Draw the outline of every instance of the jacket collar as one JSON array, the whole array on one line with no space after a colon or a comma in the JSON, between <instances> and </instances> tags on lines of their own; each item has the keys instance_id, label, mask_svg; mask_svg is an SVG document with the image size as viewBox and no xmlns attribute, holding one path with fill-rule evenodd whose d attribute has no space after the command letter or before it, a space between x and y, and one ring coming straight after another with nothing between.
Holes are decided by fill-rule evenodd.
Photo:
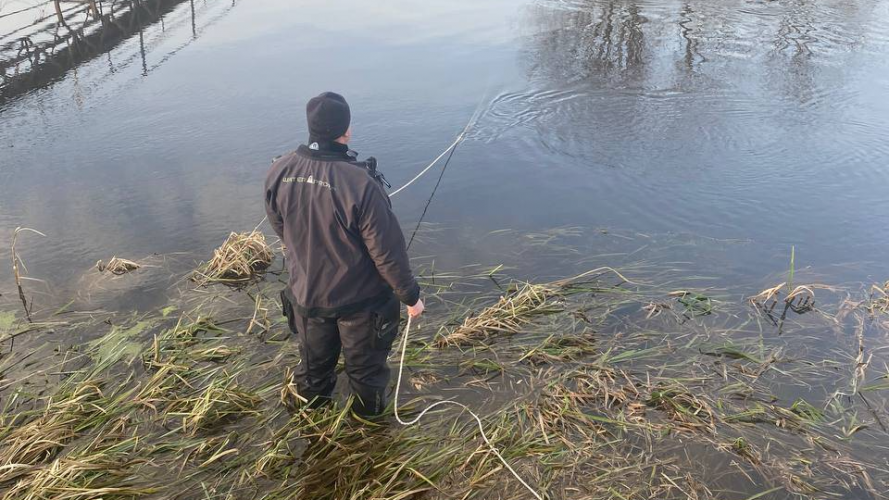
<instances>
[{"instance_id":1,"label":"jacket collar","mask_svg":"<svg viewBox=\"0 0 889 500\"><path fill-rule=\"evenodd\" d=\"M305 157L320 160L354 161L358 154L353 151L349 150L348 146L337 142L311 142L307 145L300 145L297 152Z\"/></svg>"}]
</instances>

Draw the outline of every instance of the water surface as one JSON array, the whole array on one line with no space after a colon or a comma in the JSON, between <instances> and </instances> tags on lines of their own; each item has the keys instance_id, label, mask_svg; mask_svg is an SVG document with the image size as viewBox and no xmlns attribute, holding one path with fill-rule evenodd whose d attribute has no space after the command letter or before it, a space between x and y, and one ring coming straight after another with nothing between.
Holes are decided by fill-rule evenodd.
<instances>
[{"instance_id":1,"label":"water surface","mask_svg":"<svg viewBox=\"0 0 889 500\"><path fill-rule=\"evenodd\" d=\"M66 24L85 27L77 43L68 29L55 27L53 4L34 0L0 0L0 252L9 263L8 244L17 225L38 229L47 235L22 234L17 251L27 265L26 289L40 315L76 299L77 308L146 311L164 306L198 261L208 258L229 232L250 230L263 220L262 183L271 158L297 147L305 139L304 102L325 89L343 93L353 106L354 150L379 158L381 168L396 187L407 181L450 144L476 111L480 116L453 157L411 252L422 269L471 274L495 267L512 278L546 280L569 276L599 265L617 266L667 290L694 285L731 307L696 327L754 338L763 325L735 324L746 297L783 281L794 248L796 281L844 285L852 292L888 279L889 218L889 0L782 0L767 2L732 0L561 1L545 0L338 2L271 0L150 0L118 13L121 26L105 31L82 7L65 4ZM770 341L797 348L814 359L855 358L855 331L814 314L792 318L785 339L761 317ZM406 232L411 233L437 179L435 170L393 201ZM771 390L789 405L799 396L825 402L846 381L804 384L786 380L778 378ZM148 262L147 268L123 279L100 281L92 265L113 255ZM644 316L640 303L614 313L607 335L649 334L621 316ZM10 265L0 265L0 304L11 310L19 307ZM743 481L722 486L740 500L763 491ZM863 336L876 352L886 345L885 331L872 324ZM499 293L484 279L459 292L470 299L479 291ZM659 319L666 333L696 326ZM885 434L874 425L864 435L885 444ZM843 294L826 294L832 315ZM867 455L861 440L848 446ZM43 353L55 348L43 335ZM51 339L74 346L80 339ZM501 381L505 399L515 394ZM886 400L874 397L883 415Z\"/></svg>"},{"instance_id":2,"label":"water surface","mask_svg":"<svg viewBox=\"0 0 889 500\"><path fill-rule=\"evenodd\" d=\"M456 154L427 220L447 228L447 244L415 248L416 256L433 252L446 264L496 263L497 252L479 243L479 236L502 228L529 231L566 226L619 231L641 238L730 241L694 256L700 271L733 282L758 281L785 268L791 246L796 246L801 262L840 281L879 280L889 275L884 256L889 200L886 196L889 107L889 3L881 1L726 1L424 2L422 10L410 3L328 5L324 2L211 1L155 2L163 16L142 16L138 30L50 79L34 78L32 88L10 90L0 112L0 236L6 242L19 224L44 231L48 238L28 237L20 244L31 274L64 291L73 291L81 274L99 258L187 252L199 261L230 231L251 228L262 219L260 186L270 159L304 141L303 103L325 88L343 92L354 106L355 150L377 156L389 179L397 185L411 177L452 140L479 104L482 116ZM434 173L396 199L395 207L404 225L412 227L435 180ZM53 14L50 5L3 19L6 25L31 13ZM45 39L52 19L29 29ZM663 259L688 260L681 252L660 252ZM0 14L32 5L7 2ZM0 270L7 290L10 273Z\"/></svg>"}]
</instances>

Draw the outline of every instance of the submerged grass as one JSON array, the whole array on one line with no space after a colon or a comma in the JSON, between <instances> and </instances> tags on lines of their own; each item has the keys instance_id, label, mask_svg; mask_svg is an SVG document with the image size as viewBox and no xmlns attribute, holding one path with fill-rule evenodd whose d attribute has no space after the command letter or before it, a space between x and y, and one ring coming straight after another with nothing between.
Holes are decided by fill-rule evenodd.
<instances>
[{"instance_id":1,"label":"submerged grass","mask_svg":"<svg viewBox=\"0 0 889 500\"><path fill-rule=\"evenodd\" d=\"M495 304L487 307L477 314L471 314L463 320L462 324L453 331L441 336L438 340L439 347L464 345L481 342L498 335L514 335L521 332L523 328L542 316L552 315L565 311L565 299L570 296L585 293L601 292L621 285L600 285L598 279L603 273L610 272L615 274L624 282L632 283L612 268L598 268L571 278L543 284L523 283L510 286Z\"/></svg>"},{"instance_id":2,"label":"submerged grass","mask_svg":"<svg viewBox=\"0 0 889 500\"><path fill-rule=\"evenodd\" d=\"M525 283L501 297L497 303L484 309L477 315L466 318L460 326L453 332L444 336L439 339L439 346L466 344L486 339L496 335L515 334L521 331L522 327L533 321L537 316L553 314L560 312L564 309L557 300L561 292L561 287L550 285L541 285Z\"/></svg>"},{"instance_id":3,"label":"submerged grass","mask_svg":"<svg viewBox=\"0 0 889 500\"><path fill-rule=\"evenodd\" d=\"M122 275L141 268L142 266L137 262L113 256L107 263L101 260L96 263L96 269L100 272L109 272L115 275Z\"/></svg>"},{"instance_id":4,"label":"submerged grass","mask_svg":"<svg viewBox=\"0 0 889 500\"><path fill-rule=\"evenodd\" d=\"M880 425L889 403L885 372L868 373L866 369L886 362L882 346L869 346L886 333L864 301L841 319L824 311L788 325L780 337L759 322L759 313L711 296L688 291L655 313L649 308L682 284L661 288L640 285L603 269L568 280L499 287L505 279L494 272L475 272L471 286L487 281L496 292L470 312L450 295L460 274L430 273L439 295L431 299L456 310L448 319L432 318L409 344L405 414L426 406L419 399L454 398L479 410L486 434L511 465L547 498L674 499L885 498L889 483L884 458L889 451L889 433ZM228 290L208 300L206 291L187 307L165 308L156 315L116 317L104 336L58 354L64 361L48 372L44 367L0 390L0 499L182 498L221 499L372 499L531 498L505 470L481 438L473 421L457 412L434 411L418 427L397 427L386 417L370 423L352 415L348 403L312 410L300 406L290 370L298 362L290 343L272 340L284 334L287 326L267 319L277 310L273 292L259 287L249 295ZM813 329L842 333L848 325L858 334L832 350L825 350ZM44 386L30 385L39 374L52 382ZM782 297L794 291L782 286Z\"/></svg>"},{"instance_id":5,"label":"submerged grass","mask_svg":"<svg viewBox=\"0 0 889 500\"><path fill-rule=\"evenodd\" d=\"M181 418L181 428L183 432L194 435L201 431L213 428L228 420L256 413L256 408L262 400L253 393L241 389L230 380L212 380L207 388L195 396L172 400L166 408L165 416L169 418Z\"/></svg>"},{"instance_id":6,"label":"submerged grass","mask_svg":"<svg viewBox=\"0 0 889 500\"><path fill-rule=\"evenodd\" d=\"M696 396L688 389L676 383L672 385L661 385L651 391L650 395L646 401L648 405L661 409L667 414L669 418L681 424L682 428L694 430L706 429L712 432L715 428L715 419L714 412L706 401Z\"/></svg>"},{"instance_id":7,"label":"submerged grass","mask_svg":"<svg viewBox=\"0 0 889 500\"><path fill-rule=\"evenodd\" d=\"M599 351L592 331L585 334L577 335L550 335L541 343L528 349L518 361L527 361L535 365L539 365L562 362L578 361Z\"/></svg>"},{"instance_id":8,"label":"submerged grass","mask_svg":"<svg viewBox=\"0 0 889 500\"><path fill-rule=\"evenodd\" d=\"M91 424L103 411L99 403L105 398L97 385L88 381L70 389L61 391L48 401L45 410L34 418L12 429L4 435L0 447L0 484L15 478L29 471L37 464L53 458L67 443L78 437L79 433Z\"/></svg>"},{"instance_id":9,"label":"submerged grass","mask_svg":"<svg viewBox=\"0 0 889 500\"><path fill-rule=\"evenodd\" d=\"M881 286L875 284L872 288L872 295L867 307L872 314L877 313L889 313L889 280Z\"/></svg>"},{"instance_id":10,"label":"submerged grass","mask_svg":"<svg viewBox=\"0 0 889 500\"><path fill-rule=\"evenodd\" d=\"M132 499L150 495L160 490L159 487L138 487L139 479L135 469L142 462L128 457L138 444L138 438L134 437L110 447L73 453L55 460L47 466L37 470L16 482L1 499L6 500L20 499L25 500L60 499L70 500L109 499Z\"/></svg>"}]
</instances>

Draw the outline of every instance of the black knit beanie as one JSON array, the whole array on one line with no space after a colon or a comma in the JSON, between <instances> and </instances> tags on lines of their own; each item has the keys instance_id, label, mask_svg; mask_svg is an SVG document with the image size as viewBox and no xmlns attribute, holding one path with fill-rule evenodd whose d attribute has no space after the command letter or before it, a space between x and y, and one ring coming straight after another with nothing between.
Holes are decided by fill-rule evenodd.
<instances>
[{"instance_id":1,"label":"black knit beanie","mask_svg":"<svg viewBox=\"0 0 889 500\"><path fill-rule=\"evenodd\" d=\"M349 106L344 97L334 92L325 92L309 100L306 107L307 119L309 134L309 142L330 142L344 135L349 127L351 118Z\"/></svg>"}]
</instances>

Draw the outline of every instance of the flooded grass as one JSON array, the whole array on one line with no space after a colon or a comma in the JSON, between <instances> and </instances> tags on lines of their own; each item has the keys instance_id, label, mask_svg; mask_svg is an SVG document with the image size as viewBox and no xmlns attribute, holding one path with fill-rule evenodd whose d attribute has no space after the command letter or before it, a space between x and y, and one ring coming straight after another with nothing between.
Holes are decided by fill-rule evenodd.
<instances>
[{"instance_id":1,"label":"flooded grass","mask_svg":"<svg viewBox=\"0 0 889 500\"><path fill-rule=\"evenodd\" d=\"M465 344L475 341L484 340L496 335L518 333L526 325L533 321L537 316L557 313L562 310L558 303L554 300L560 293L560 288L552 285L540 285L527 283L516 287L509 293L500 298L497 303L486 308L477 315L466 318L461 326L448 335L441 338L439 344L443 346L448 344L455 345Z\"/></svg>"},{"instance_id":2,"label":"flooded grass","mask_svg":"<svg viewBox=\"0 0 889 500\"><path fill-rule=\"evenodd\" d=\"M96 269L100 272L109 272L114 275L122 275L138 269L142 267L139 263L126 259L119 258L114 255L107 263L101 260L96 263Z\"/></svg>"},{"instance_id":3,"label":"flooded grass","mask_svg":"<svg viewBox=\"0 0 889 500\"><path fill-rule=\"evenodd\" d=\"M795 248L773 268L767 261L788 244L815 245L822 260L875 254L885 195L877 188L886 163L885 110L876 97L885 90L886 2L630 2L534 2L512 15L443 2L430 9L356 9L364 57L354 65L328 65L327 80L339 81L392 61L441 78L430 130L391 154L395 178L430 151L486 78L493 96L472 136L476 142L442 218L460 229L424 222L414 247L425 251L441 240L442 271L427 254L422 279L430 308L407 347L405 411L415 415L430 402L454 398L477 410L494 445L543 496L553 499L880 499L889 492L889 283L833 287L797 265ZM103 261L62 308L49 299L76 266L90 266L98 257L170 250L170 240L201 247L213 226L238 223L255 206L241 199L259 151L293 139L288 127L257 128L243 112L277 121L281 104L307 92L304 66L355 54L355 27L346 21L317 33L306 20L328 18L343 6L302 5L298 17L289 2L267 2L259 12L237 2L97 2L57 2L66 13L34 12L39 22L6 40L0 98L23 96L8 105L3 180L4 222L38 226L11 232L12 273L0 303L0 499L172 498L489 499L531 498L500 464L467 414L435 411L417 427L400 428L389 419L365 423L350 413L348 400L320 410L301 410L291 371L299 361L276 299L283 278L268 271L274 255L261 232L233 233L187 283L180 268L169 281L151 278L157 269L149 259ZM362 118L409 137L429 100L421 88ZM302 62L275 71L288 85L266 85L265 95L243 91L272 59ZM353 87L362 100L392 92L391 80L373 77ZM539 228L550 222L630 225L634 230L599 229L594 240L585 227ZM566 281L557 278L603 264L620 266L620 275L605 269ZM740 235L747 246L713 254L703 238L723 248ZM852 276L880 273L865 260ZM496 227L512 224L536 229L533 235ZM645 248L673 248L654 260ZM218 79L182 68L219 70ZM852 221L843 210L865 206ZM384 135L369 129L369 147ZM787 269L751 284L746 279ZM722 279L698 276L715 268ZM42 243L54 251L33 252Z\"/></svg>"},{"instance_id":4,"label":"flooded grass","mask_svg":"<svg viewBox=\"0 0 889 500\"><path fill-rule=\"evenodd\" d=\"M485 432L509 463L546 498L731 498L882 498L887 490L887 379L885 347L889 331L884 286L857 301L826 287L810 310L789 313L779 336L761 302L730 301L718 290L695 291L650 284L637 268L631 278L606 270L546 283L510 282L500 268L453 273L424 269L423 280L434 284L430 311L442 311L425 319L407 347L405 413L410 415L437 399L456 398L482 414ZM290 369L299 361L274 300L280 284L260 281L249 290L183 290L181 299L152 313L89 316L32 332L39 337L88 335L91 340L48 353L37 338L29 353L20 345L0 358L2 413L0 420L0 491L3 499L86 498L273 498L361 499L531 498L494 457L471 419L456 412L436 411L415 427L399 427L390 418L367 422L351 414L348 400L320 410L300 409ZM27 320L4 314L2 332L17 331ZM784 285L772 296L790 297L793 291ZM826 334L837 337L830 345L818 341Z\"/></svg>"}]
</instances>

